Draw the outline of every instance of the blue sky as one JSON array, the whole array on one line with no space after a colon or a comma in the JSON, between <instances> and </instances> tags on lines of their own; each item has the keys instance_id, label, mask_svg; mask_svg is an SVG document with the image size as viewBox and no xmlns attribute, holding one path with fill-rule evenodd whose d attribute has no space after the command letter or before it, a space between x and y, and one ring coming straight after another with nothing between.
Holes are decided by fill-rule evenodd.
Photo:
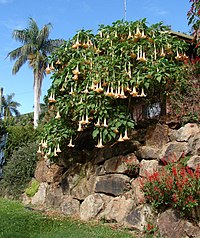
<instances>
[{"instance_id":1,"label":"blue sky","mask_svg":"<svg viewBox=\"0 0 200 238\"><path fill-rule=\"evenodd\" d=\"M12 33L14 29L23 29L27 27L28 18L31 17L36 21L40 28L45 24L52 23L53 27L49 38L54 39L61 38L67 40L72 37L79 30L83 28L93 30L95 34L100 24L110 25L113 22L124 19L124 0L47 0L0 0L0 87L4 87L4 95L8 94L15 93L14 100L20 103L21 107L18 108L21 113L25 113L33 111L33 75L31 70L26 63L16 75L12 75L12 67L14 63L9 61L6 57L9 52L21 45L12 38ZM190 7L189 0L126 0L127 5L126 20L131 21L147 18L147 23L152 24L163 21L165 25L170 25L173 30L188 33L190 30L187 19L187 12ZM43 98L51 84L51 77L45 77L43 81L41 103Z\"/></svg>"}]
</instances>

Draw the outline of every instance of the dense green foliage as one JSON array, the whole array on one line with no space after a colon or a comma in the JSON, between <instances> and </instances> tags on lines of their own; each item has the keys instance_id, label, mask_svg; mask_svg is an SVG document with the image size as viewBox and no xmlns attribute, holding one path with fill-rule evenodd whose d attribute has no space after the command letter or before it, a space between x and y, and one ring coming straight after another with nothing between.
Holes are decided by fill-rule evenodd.
<instances>
[{"instance_id":1,"label":"dense green foliage","mask_svg":"<svg viewBox=\"0 0 200 238\"><path fill-rule=\"evenodd\" d=\"M145 100L151 102L160 102L165 104L165 98L176 89L176 85L182 85L186 82L184 68L184 64L189 58L184 54L187 47L186 43L171 35L169 29L161 23L149 26L144 18L142 21L130 22L117 21L110 26L101 25L98 34L94 34L90 31L81 30L70 40L56 51L50 59L50 63L46 70L47 73L52 72L52 85L49 91L48 99L50 104L49 121L45 126L41 146L38 152L45 153L45 157L57 157L61 147L62 151L67 145L72 148L77 142L82 134L86 131L90 133L95 141L97 148L101 148L108 142L128 140L128 130L134 127L135 123L132 116L133 108L136 102L142 102Z\"/></svg>"},{"instance_id":2,"label":"dense green foliage","mask_svg":"<svg viewBox=\"0 0 200 238\"><path fill-rule=\"evenodd\" d=\"M9 160L9 156L15 151L22 147L27 145L29 143L36 141L38 136L39 132L38 130L34 130L32 124L28 124L25 126L19 125L7 126L8 139L6 145L5 154L6 152L6 159Z\"/></svg>"},{"instance_id":3,"label":"dense green foliage","mask_svg":"<svg viewBox=\"0 0 200 238\"><path fill-rule=\"evenodd\" d=\"M75 221L61 217L55 216L50 217L46 216L34 211L30 211L25 209L21 204L11 201L0 199L0 238L35 238L65 238L63 237L72 238L86 238L90 237L95 238L133 238L133 236L127 232L117 231L105 226L98 225L92 224L85 224L79 221Z\"/></svg>"},{"instance_id":4,"label":"dense green foliage","mask_svg":"<svg viewBox=\"0 0 200 238\"><path fill-rule=\"evenodd\" d=\"M6 164L3 168L3 177L0 181L0 194L4 196L8 196L16 198L20 198L20 197L27 185L30 181L34 175L37 159L36 153L38 145L37 143L33 142L29 142L19 147L13 151Z\"/></svg>"}]
</instances>

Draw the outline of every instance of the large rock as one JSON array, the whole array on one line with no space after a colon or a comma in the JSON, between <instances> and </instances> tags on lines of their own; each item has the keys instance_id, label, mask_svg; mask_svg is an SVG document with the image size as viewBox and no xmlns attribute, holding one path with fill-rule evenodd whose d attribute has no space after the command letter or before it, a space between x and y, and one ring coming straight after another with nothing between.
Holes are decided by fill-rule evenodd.
<instances>
[{"instance_id":1,"label":"large rock","mask_svg":"<svg viewBox=\"0 0 200 238\"><path fill-rule=\"evenodd\" d=\"M192 155L200 155L200 133L195 134L193 137L191 137L188 142L189 149L189 153Z\"/></svg>"},{"instance_id":2,"label":"large rock","mask_svg":"<svg viewBox=\"0 0 200 238\"><path fill-rule=\"evenodd\" d=\"M166 124L162 124L158 123L159 124L153 125L148 127L146 135L146 145L149 146L155 147L160 149L161 148L167 143L169 139L168 138L169 128Z\"/></svg>"},{"instance_id":3,"label":"large rock","mask_svg":"<svg viewBox=\"0 0 200 238\"><path fill-rule=\"evenodd\" d=\"M110 159L105 161L104 165L104 169L105 173L124 173L129 173L131 168L133 168L135 165L135 168L137 168L139 164L139 160L138 162L137 158L134 153L132 153L124 156L120 156L114 157Z\"/></svg>"},{"instance_id":4,"label":"large rock","mask_svg":"<svg viewBox=\"0 0 200 238\"><path fill-rule=\"evenodd\" d=\"M178 130L177 131L176 136L176 140L180 142L184 142L185 141L187 142L190 138L191 137L200 132L200 130L197 124L193 123L189 123L187 124L183 127L182 127Z\"/></svg>"},{"instance_id":5,"label":"large rock","mask_svg":"<svg viewBox=\"0 0 200 238\"><path fill-rule=\"evenodd\" d=\"M63 194L62 192L62 188L57 184L51 184L47 187L46 196L46 204L48 207L52 207L56 209L59 208L62 201Z\"/></svg>"},{"instance_id":6,"label":"large rock","mask_svg":"<svg viewBox=\"0 0 200 238\"><path fill-rule=\"evenodd\" d=\"M64 214L68 216L79 216L80 208L80 203L76 198L75 200L72 196L68 195L66 195L62 197L62 201L60 205L60 211Z\"/></svg>"},{"instance_id":7,"label":"large rock","mask_svg":"<svg viewBox=\"0 0 200 238\"><path fill-rule=\"evenodd\" d=\"M108 204L106 206L103 212L100 213L99 218L102 218L110 222L117 222L121 223L128 214L132 209L134 205L134 203L133 199L127 199L123 196L121 197L112 198Z\"/></svg>"},{"instance_id":8,"label":"large rock","mask_svg":"<svg viewBox=\"0 0 200 238\"><path fill-rule=\"evenodd\" d=\"M200 156L193 156L187 161L187 165L188 167L193 169L194 170L198 169L196 168L200 169Z\"/></svg>"},{"instance_id":9,"label":"large rock","mask_svg":"<svg viewBox=\"0 0 200 238\"><path fill-rule=\"evenodd\" d=\"M100 211L104 208L104 204L105 204L104 200L101 195L102 194L91 194L81 203L80 210L80 218L83 220L90 220L96 218L96 217Z\"/></svg>"},{"instance_id":10,"label":"large rock","mask_svg":"<svg viewBox=\"0 0 200 238\"><path fill-rule=\"evenodd\" d=\"M147 225L147 222L149 222L153 220L153 214L151 209L150 206L146 205L141 205L137 207L130 212L125 219L124 225L129 228L134 230L136 229L141 231L145 231L144 230Z\"/></svg>"},{"instance_id":11,"label":"large rock","mask_svg":"<svg viewBox=\"0 0 200 238\"><path fill-rule=\"evenodd\" d=\"M159 156L161 152L161 150L157 148L150 146L140 146L138 150L136 152L136 156L140 158L141 159L159 159Z\"/></svg>"},{"instance_id":12,"label":"large rock","mask_svg":"<svg viewBox=\"0 0 200 238\"><path fill-rule=\"evenodd\" d=\"M38 161L37 164L35 172L35 177L37 181L42 182L54 183L55 182L60 182L61 180L62 175L63 171L63 167L61 167L56 164L52 164L50 165L47 160L41 159L43 160Z\"/></svg>"},{"instance_id":13,"label":"large rock","mask_svg":"<svg viewBox=\"0 0 200 238\"><path fill-rule=\"evenodd\" d=\"M167 162L175 162L179 160L183 155L187 155L188 153L188 146L187 142L178 142L174 141L167 144L163 149L160 155L160 159Z\"/></svg>"},{"instance_id":14,"label":"large rock","mask_svg":"<svg viewBox=\"0 0 200 238\"><path fill-rule=\"evenodd\" d=\"M158 171L158 161L156 160L142 160L140 164L140 166L139 175L143 177L147 177L157 171Z\"/></svg>"},{"instance_id":15,"label":"large rock","mask_svg":"<svg viewBox=\"0 0 200 238\"><path fill-rule=\"evenodd\" d=\"M132 153L134 153L135 150L137 150L139 142L136 143L135 141L127 141L125 142L116 142L112 145L108 147L103 148L100 150L96 151L96 154L94 154L94 159L95 157L94 164L101 164L106 160L113 157L120 155L126 155Z\"/></svg>"},{"instance_id":16,"label":"large rock","mask_svg":"<svg viewBox=\"0 0 200 238\"><path fill-rule=\"evenodd\" d=\"M139 177L136 177L138 178L132 180L131 184L133 195L132 194L132 199L133 199L135 204L138 205L142 203L144 203L145 199L144 194L141 188L142 182L143 179Z\"/></svg>"},{"instance_id":17,"label":"large rock","mask_svg":"<svg viewBox=\"0 0 200 238\"><path fill-rule=\"evenodd\" d=\"M99 193L103 193L111 195L118 196L129 190L130 190L130 179L128 176L120 174L114 174L112 175L105 175L97 177L96 183L95 186L95 192Z\"/></svg>"},{"instance_id":18,"label":"large rock","mask_svg":"<svg viewBox=\"0 0 200 238\"><path fill-rule=\"evenodd\" d=\"M46 183L41 183L39 187L37 192L35 194L31 199L31 203L34 205L44 205L46 202L47 190L48 184Z\"/></svg>"},{"instance_id":19,"label":"large rock","mask_svg":"<svg viewBox=\"0 0 200 238\"><path fill-rule=\"evenodd\" d=\"M80 179L77 184L78 185L74 186L70 193L74 198L81 200L83 200L92 193L94 192L95 186L96 176L92 175L88 178L87 177L81 178L80 176Z\"/></svg>"},{"instance_id":20,"label":"large rock","mask_svg":"<svg viewBox=\"0 0 200 238\"><path fill-rule=\"evenodd\" d=\"M170 209L166 211L160 214L160 215L158 218L158 226L161 237L170 238L177 238L194 237L199 238L200 236L200 231L199 227L196 227L186 220L185 219L181 219L178 213L175 211L171 209Z\"/></svg>"}]
</instances>

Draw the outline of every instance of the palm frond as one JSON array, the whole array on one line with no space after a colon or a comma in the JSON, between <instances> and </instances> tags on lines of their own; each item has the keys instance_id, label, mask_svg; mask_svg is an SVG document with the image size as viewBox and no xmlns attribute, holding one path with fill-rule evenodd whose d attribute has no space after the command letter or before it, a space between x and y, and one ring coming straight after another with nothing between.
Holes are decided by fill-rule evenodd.
<instances>
[{"instance_id":1,"label":"palm frond","mask_svg":"<svg viewBox=\"0 0 200 238\"><path fill-rule=\"evenodd\" d=\"M12 37L17 41L23 43L21 44L27 43L29 33L28 35L28 33L27 29L23 29L25 30L14 30L12 34Z\"/></svg>"},{"instance_id":2,"label":"palm frond","mask_svg":"<svg viewBox=\"0 0 200 238\"><path fill-rule=\"evenodd\" d=\"M19 70L23 64L25 64L27 60L27 56L23 55L22 54L14 64L12 71L12 74L16 74Z\"/></svg>"},{"instance_id":3,"label":"palm frond","mask_svg":"<svg viewBox=\"0 0 200 238\"><path fill-rule=\"evenodd\" d=\"M50 25L45 25L38 33L37 38L36 40L38 45L38 49L42 49L43 48L43 44L47 41L50 33L50 29L51 25L49 24Z\"/></svg>"}]
</instances>

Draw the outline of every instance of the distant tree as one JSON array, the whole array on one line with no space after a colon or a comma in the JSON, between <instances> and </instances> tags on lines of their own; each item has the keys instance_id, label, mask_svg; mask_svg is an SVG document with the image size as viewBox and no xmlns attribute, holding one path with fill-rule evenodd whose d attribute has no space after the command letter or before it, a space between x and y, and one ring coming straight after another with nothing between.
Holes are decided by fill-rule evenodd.
<instances>
[{"instance_id":1,"label":"distant tree","mask_svg":"<svg viewBox=\"0 0 200 238\"><path fill-rule=\"evenodd\" d=\"M20 113L17 108L17 107L21 106L21 104L13 100L13 99L15 95L13 92L12 94L8 95L2 97L2 107L3 115L4 119L6 119L13 116L19 116L20 114Z\"/></svg>"},{"instance_id":2,"label":"distant tree","mask_svg":"<svg viewBox=\"0 0 200 238\"><path fill-rule=\"evenodd\" d=\"M23 45L18 48L8 53L8 57L12 60L16 60L13 67L12 72L14 75L18 72L22 65L28 62L30 67L33 69L34 79L34 125L35 129L38 125L38 121L40 108L40 100L42 84L43 79L45 75L45 70L47 66L47 56L52 53L54 49L62 44L63 40L58 39L54 40L49 39L50 29L52 27L51 23L45 24L41 30L39 28L37 24L33 18L29 18L28 27L22 30L13 30L13 38L18 41Z\"/></svg>"}]
</instances>

